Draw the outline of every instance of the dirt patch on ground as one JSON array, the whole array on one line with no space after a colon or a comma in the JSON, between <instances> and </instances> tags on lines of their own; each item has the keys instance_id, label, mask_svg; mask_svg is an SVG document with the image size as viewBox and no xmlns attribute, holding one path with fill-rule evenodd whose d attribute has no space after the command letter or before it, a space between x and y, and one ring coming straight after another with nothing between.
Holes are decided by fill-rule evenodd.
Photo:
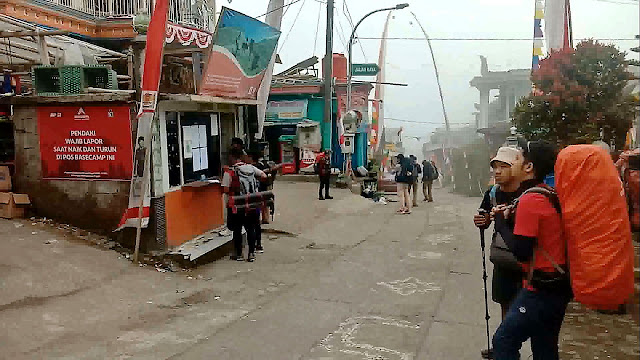
<instances>
[{"instance_id":1,"label":"dirt patch on ground","mask_svg":"<svg viewBox=\"0 0 640 360\"><path fill-rule=\"evenodd\" d=\"M632 318L630 314L622 315L608 315L589 310L580 304L572 301L568 307L560 337L560 358L565 359L598 359L637 360L640 355L639 335L640 328Z\"/></svg>"}]
</instances>

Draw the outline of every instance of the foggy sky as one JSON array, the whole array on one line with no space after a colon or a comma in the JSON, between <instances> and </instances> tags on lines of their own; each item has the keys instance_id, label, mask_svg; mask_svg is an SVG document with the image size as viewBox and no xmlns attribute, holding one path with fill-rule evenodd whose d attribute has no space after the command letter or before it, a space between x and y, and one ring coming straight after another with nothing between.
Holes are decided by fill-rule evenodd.
<instances>
[{"instance_id":1,"label":"foggy sky","mask_svg":"<svg viewBox=\"0 0 640 360\"><path fill-rule=\"evenodd\" d=\"M424 37L409 11L414 12L431 38L533 38L534 0L452 0L446 1L424 0L347 0L347 5L354 23L370 11L404 2L411 4L407 9L395 11L389 26L389 37ZM385 98L385 118L395 118L423 122L419 124L385 120L386 125L392 127L404 126L406 136L425 137L443 124L443 116L431 58L426 41L406 40L389 40L386 62L386 81L408 83L407 87L387 86ZM490 70L496 71L531 67L532 41L446 41L434 40L432 43L443 89L445 104L450 122L456 124L473 122L474 103L479 99L479 91L469 86L469 81L480 74L479 54L487 57ZM283 64L276 65L275 72L281 71L313 55L323 58L325 50L325 26L326 4L324 0L302 0L286 8L282 26L282 34L278 47ZM574 44L581 38L618 38L631 39L640 32L640 10L637 0L572 0L571 4ZM351 27L347 19L343 0L335 0L334 51L345 53ZM217 0L218 9L223 5L254 17L265 13L269 0ZM380 39L363 39L353 47L353 62L377 62ZM380 37L386 15L383 11L367 18L358 29L358 37ZM619 41L612 41L623 51L638 45L638 41ZM418 156L419 143L409 138L407 145ZM286 5L293 0L285 0Z\"/></svg>"}]
</instances>

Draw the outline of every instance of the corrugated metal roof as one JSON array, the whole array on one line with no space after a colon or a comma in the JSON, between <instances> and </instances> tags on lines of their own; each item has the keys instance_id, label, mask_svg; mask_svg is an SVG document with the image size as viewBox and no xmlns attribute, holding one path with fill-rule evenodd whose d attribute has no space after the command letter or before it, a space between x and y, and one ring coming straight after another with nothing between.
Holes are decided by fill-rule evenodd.
<instances>
[{"instance_id":1,"label":"corrugated metal roof","mask_svg":"<svg viewBox=\"0 0 640 360\"><path fill-rule=\"evenodd\" d=\"M50 64L59 65L70 65L95 64L105 58L126 58L125 54L114 51L86 42L63 35L44 36L47 45ZM42 64L38 41L38 37L34 36L28 36L26 37L20 37L0 38L0 63L5 64ZM0 15L0 31L41 31L46 32L48 29L36 26L27 22L5 15Z\"/></svg>"}]
</instances>

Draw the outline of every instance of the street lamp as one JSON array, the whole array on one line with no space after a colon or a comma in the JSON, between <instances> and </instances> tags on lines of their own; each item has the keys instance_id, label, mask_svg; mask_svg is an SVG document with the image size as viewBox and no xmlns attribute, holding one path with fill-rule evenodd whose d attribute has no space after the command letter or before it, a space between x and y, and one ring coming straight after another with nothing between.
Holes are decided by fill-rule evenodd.
<instances>
[{"instance_id":1,"label":"street lamp","mask_svg":"<svg viewBox=\"0 0 640 360\"><path fill-rule=\"evenodd\" d=\"M396 10L404 9L410 5L407 3L401 3L393 7L385 8L380 9L372 11L367 14L358 21L354 27L350 36L348 46L348 63L347 86L347 111L351 110L351 98L352 76L352 45L354 38L356 30L363 20L373 14L378 12Z\"/></svg>"}]
</instances>

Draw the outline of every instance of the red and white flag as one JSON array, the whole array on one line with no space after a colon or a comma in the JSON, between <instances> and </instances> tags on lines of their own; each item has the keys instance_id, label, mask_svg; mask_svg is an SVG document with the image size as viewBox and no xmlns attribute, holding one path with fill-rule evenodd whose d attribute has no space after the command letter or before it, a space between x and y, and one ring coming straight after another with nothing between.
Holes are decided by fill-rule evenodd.
<instances>
[{"instance_id":1,"label":"red and white flag","mask_svg":"<svg viewBox=\"0 0 640 360\"><path fill-rule=\"evenodd\" d=\"M117 230L127 227L148 227L150 208L150 182L149 178L150 166L151 126L155 115L162 64L168 14L169 0L156 0L154 11L148 28L142 79L142 91L140 107L138 113L138 124L134 160L134 169L131 184L128 208L123 215Z\"/></svg>"}]
</instances>

